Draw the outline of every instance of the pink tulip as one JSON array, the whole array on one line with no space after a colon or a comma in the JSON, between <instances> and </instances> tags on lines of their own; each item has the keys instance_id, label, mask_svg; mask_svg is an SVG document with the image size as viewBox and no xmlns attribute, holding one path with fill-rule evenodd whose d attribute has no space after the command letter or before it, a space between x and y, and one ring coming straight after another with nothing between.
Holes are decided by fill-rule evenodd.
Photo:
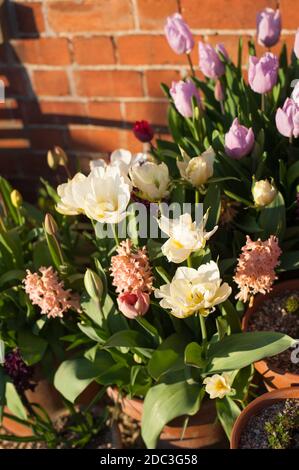
<instances>
[{"instance_id":1,"label":"pink tulip","mask_svg":"<svg viewBox=\"0 0 299 470\"><path fill-rule=\"evenodd\" d=\"M294 47L294 52L298 60L299 58L299 28L298 28L296 33Z\"/></svg>"},{"instance_id":2,"label":"pink tulip","mask_svg":"<svg viewBox=\"0 0 299 470\"><path fill-rule=\"evenodd\" d=\"M222 53L227 58L227 53L223 45L220 44L216 46L215 50L210 44L206 44L202 42L199 42L199 65L202 72L205 76L212 79L216 79L223 75L225 71L225 67L218 54L217 50Z\"/></svg>"},{"instance_id":3,"label":"pink tulip","mask_svg":"<svg viewBox=\"0 0 299 470\"><path fill-rule=\"evenodd\" d=\"M223 101L225 97L223 88L221 83L220 80L217 80L217 81L214 88L214 95L215 99L219 102L221 102Z\"/></svg>"},{"instance_id":4,"label":"pink tulip","mask_svg":"<svg viewBox=\"0 0 299 470\"><path fill-rule=\"evenodd\" d=\"M284 136L290 138L295 137L296 139L299 135L299 107L291 98L287 98L282 108L278 108L276 114L276 125L279 132Z\"/></svg>"},{"instance_id":5,"label":"pink tulip","mask_svg":"<svg viewBox=\"0 0 299 470\"><path fill-rule=\"evenodd\" d=\"M192 117L193 113L192 102L192 97L195 97L198 105L201 106L201 101L199 93L196 87L192 81L180 81L178 82L173 82L170 90L170 94L174 102L176 108L182 116L187 117Z\"/></svg>"},{"instance_id":6,"label":"pink tulip","mask_svg":"<svg viewBox=\"0 0 299 470\"><path fill-rule=\"evenodd\" d=\"M228 155L232 158L238 160L245 156L249 154L253 148L255 140L254 134L252 128L248 129L248 128L244 126L239 124L238 118L235 118L229 130L225 135L225 150Z\"/></svg>"},{"instance_id":7,"label":"pink tulip","mask_svg":"<svg viewBox=\"0 0 299 470\"><path fill-rule=\"evenodd\" d=\"M276 11L271 8L266 8L257 14L257 35L258 43L266 47L271 47L275 45L279 41L281 30L281 15L278 9Z\"/></svg>"},{"instance_id":8,"label":"pink tulip","mask_svg":"<svg viewBox=\"0 0 299 470\"><path fill-rule=\"evenodd\" d=\"M190 53L194 46L194 42L192 34L188 26L184 21L181 15L177 13L173 15L168 17L166 22L165 29L165 34L167 39L170 46L176 54Z\"/></svg>"},{"instance_id":9,"label":"pink tulip","mask_svg":"<svg viewBox=\"0 0 299 470\"><path fill-rule=\"evenodd\" d=\"M248 80L251 88L254 92L262 94L268 92L273 88L277 81L278 70L279 66L278 58L274 54L267 52L259 59L254 56L250 56L249 61Z\"/></svg>"},{"instance_id":10,"label":"pink tulip","mask_svg":"<svg viewBox=\"0 0 299 470\"><path fill-rule=\"evenodd\" d=\"M146 314L149 308L150 304L150 298L148 293L138 291L134 293L128 292L123 293L118 296L117 301L119 309L126 317L130 319L134 319L139 316L142 316Z\"/></svg>"}]
</instances>

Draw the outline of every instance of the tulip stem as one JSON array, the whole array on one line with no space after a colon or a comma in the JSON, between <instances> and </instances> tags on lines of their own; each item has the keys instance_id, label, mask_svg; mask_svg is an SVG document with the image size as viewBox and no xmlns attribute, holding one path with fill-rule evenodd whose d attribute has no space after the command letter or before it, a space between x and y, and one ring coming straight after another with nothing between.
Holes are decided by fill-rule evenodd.
<instances>
[{"instance_id":1,"label":"tulip stem","mask_svg":"<svg viewBox=\"0 0 299 470\"><path fill-rule=\"evenodd\" d=\"M201 326L202 342L203 348L205 349L207 342L207 332L205 320L205 317L199 313L200 325Z\"/></svg>"},{"instance_id":2,"label":"tulip stem","mask_svg":"<svg viewBox=\"0 0 299 470\"><path fill-rule=\"evenodd\" d=\"M222 115L225 115L224 102L222 99L220 102L220 106Z\"/></svg>"},{"instance_id":3,"label":"tulip stem","mask_svg":"<svg viewBox=\"0 0 299 470\"><path fill-rule=\"evenodd\" d=\"M187 259L187 266L190 268L192 268L192 262L191 257L190 255Z\"/></svg>"},{"instance_id":4,"label":"tulip stem","mask_svg":"<svg viewBox=\"0 0 299 470\"><path fill-rule=\"evenodd\" d=\"M119 246L120 243L119 240L117 232L117 224L112 224L112 227L115 241L117 246Z\"/></svg>"},{"instance_id":5,"label":"tulip stem","mask_svg":"<svg viewBox=\"0 0 299 470\"><path fill-rule=\"evenodd\" d=\"M261 111L264 112L265 112L265 99L266 97L264 93L262 93L261 96Z\"/></svg>"},{"instance_id":6,"label":"tulip stem","mask_svg":"<svg viewBox=\"0 0 299 470\"><path fill-rule=\"evenodd\" d=\"M191 57L189 53L187 53L188 62L190 67L192 76L195 76L195 73Z\"/></svg>"},{"instance_id":7,"label":"tulip stem","mask_svg":"<svg viewBox=\"0 0 299 470\"><path fill-rule=\"evenodd\" d=\"M200 194L198 189L195 189L195 204L198 204L200 201Z\"/></svg>"},{"instance_id":8,"label":"tulip stem","mask_svg":"<svg viewBox=\"0 0 299 470\"><path fill-rule=\"evenodd\" d=\"M289 144L292 145L293 141L293 136L292 134L289 138Z\"/></svg>"}]
</instances>

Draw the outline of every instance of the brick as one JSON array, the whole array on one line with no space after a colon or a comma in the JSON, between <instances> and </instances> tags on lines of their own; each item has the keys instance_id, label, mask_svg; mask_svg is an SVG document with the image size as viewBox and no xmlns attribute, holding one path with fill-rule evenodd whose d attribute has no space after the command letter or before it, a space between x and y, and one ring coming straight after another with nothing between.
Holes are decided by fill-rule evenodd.
<instances>
[{"instance_id":1,"label":"brick","mask_svg":"<svg viewBox=\"0 0 299 470\"><path fill-rule=\"evenodd\" d=\"M0 67L0 80L4 81L5 91L5 96L7 97L22 96L26 96L30 93L30 89L28 80L28 76L26 74L26 70L18 68L13 68L2 66L4 67Z\"/></svg>"},{"instance_id":2,"label":"brick","mask_svg":"<svg viewBox=\"0 0 299 470\"><path fill-rule=\"evenodd\" d=\"M145 72L146 82L147 84L148 96L153 97L165 97L160 85L162 82L171 87L171 81L177 81L181 79L181 75L179 71L171 70L152 70Z\"/></svg>"},{"instance_id":3,"label":"brick","mask_svg":"<svg viewBox=\"0 0 299 470\"><path fill-rule=\"evenodd\" d=\"M119 102L94 102L92 101L87 104L87 112L93 124L95 124L94 120L101 120L99 121L108 120L112 120L121 121L122 119L121 111Z\"/></svg>"},{"instance_id":4,"label":"brick","mask_svg":"<svg viewBox=\"0 0 299 470\"><path fill-rule=\"evenodd\" d=\"M230 29L251 28L255 28L256 24L256 13L268 6L269 7L275 8L277 1L275 0L247 0L201 0L200 2L192 0L181 0L182 15L190 27L198 29Z\"/></svg>"},{"instance_id":5,"label":"brick","mask_svg":"<svg viewBox=\"0 0 299 470\"><path fill-rule=\"evenodd\" d=\"M178 4L177 0L137 0L137 4L140 26L143 29L163 29L166 21L166 17L175 13L178 9Z\"/></svg>"},{"instance_id":6,"label":"brick","mask_svg":"<svg viewBox=\"0 0 299 470\"><path fill-rule=\"evenodd\" d=\"M280 0L280 8L282 16L282 20L283 28L288 29L297 29L299 26L299 15L298 2L294 1L286 0Z\"/></svg>"},{"instance_id":7,"label":"brick","mask_svg":"<svg viewBox=\"0 0 299 470\"><path fill-rule=\"evenodd\" d=\"M35 92L39 95L54 96L63 96L68 95L70 91L68 77L65 71L61 70L53 70L51 71L35 71L33 75L34 87Z\"/></svg>"},{"instance_id":8,"label":"brick","mask_svg":"<svg viewBox=\"0 0 299 470\"><path fill-rule=\"evenodd\" d=\"M86 70L84 71L79 71L75 72L75 78L77 89L79 95L93 97L97 96L112 97L138 97L143 95L141 76L142 73L130 71L94 71Z\"/></svg>"},{"instance_id":9,"label":"brick","mask_svg":"<svg viewBox=\"0 0 299 470\"><path fill-rule=\"evenodd\" d=\"M187 64L187 59L185 55L179 55L174 53L170 47L164 35L130 35L117 38L118 53L121 64L136 65L159 64L159 65L172 64Z\"/></svg>"},{"instance_id":10,"label":"brick","mask_svg":"<svg viewBox=\"0 0 299 470\"><path fill-rule=\"evenodd\" d=\"M59 129L44 127L37 126L34 128L28 128L28 134L31 144L34 149L41 150L47 150L54 147L56 145L63 147L65 146L67 133L67 129Z\"/></svg>"},{"instance_id":11,"label":"brick","mask_svg":"<svg viewBox=\"0 0 299 470\"><path fill-rule=\"evenodd\" d=\"M88 116L86 104L84 103L73 101L45 101L41 100L39 103L40 107L41 119L44 122L59 124L72 124L88 122Z\"/></svg>"},{"instance_id":12,"label":"brick","mask_svg":"<svg viewBox=\"0 0 299 470\"><path fill-rule=\"evenodd\" d=\"M36 2L34 3L26 1L21 3L14 3L15 12L16 18L16 24L17 30L19 35L30 35L35 36L45 31L45 26L42 9L42 2Z\"/></svg>"},{"instance_id":13,"label":"brick","mask_svg":"<svg viewBox=\"0 0 299 470\"><path fill-rule=\"evenodd\" d=\"M100 32L126 30L133 28L134 24L131 1L129 0L96 0L84 0L80 2L69 0L59 0L55 1L47 1L48 19L50 26L55 32L72 32L74 33L95 31Z\"/></svg>"},{"instance_id":14,"label":"brick","mask_svg":"<svg viewBox=\"0 0 299 470\"><path fill-rule=\"evenodd\" d=\"M141 151L141 144L133 137L131 130L108 127L83 127L71 126L69 130L69 140L68 147L74 150L85 152L110 152L118 148L129 148L133 151Z\"/></svg>"},{"instance_id":15,"label":"brick","mask_svg":"<svg viewBox=\"0 0 299 470\"><path fill-rule=\"evenodd\" d=\"M126 121L134 122L138 120L145 120L149 121L153 125L167 125L167 113L168 103L164 102L131 102L129 103L125 103L125 111Z\"/></svg>"},{"instance_id":16,"label":"brick","mask_svg":"<svg viewBox=\"0 0 299 470\"><path fill-rule=\"evenodd\" d=\"M25 148L30 146L30 143L28 139L26 131L22 129L17 129L11 128L13 129L0 129L0 148L3 149L11 149L15 148L20 149Z\"/></svg>"},{"instance_id":17,"label":"brick","mask_svg":"<svg viewBox=\"0 0 299 470\"><path fill-rule=\"evenodd\" d=\"M41 38L37 39L27 39L11 41L15 51L15 60L18 62L43 65L65 65L70 64L70 57L67 40L66 38Z\"/></svg>"},{"instance_id":18,"label":"brick","mask_svg":"<svg viewBox=\"0 0 299 470\"><path fill-rule=\"evenodd\" d=\"M76 37L73 39L74 61L77 63L83 65L113 64L115 63L115 58L113 46L111 38L107 37L92 37L88 38L84 37Z\"/></svg>"}]
</instances>

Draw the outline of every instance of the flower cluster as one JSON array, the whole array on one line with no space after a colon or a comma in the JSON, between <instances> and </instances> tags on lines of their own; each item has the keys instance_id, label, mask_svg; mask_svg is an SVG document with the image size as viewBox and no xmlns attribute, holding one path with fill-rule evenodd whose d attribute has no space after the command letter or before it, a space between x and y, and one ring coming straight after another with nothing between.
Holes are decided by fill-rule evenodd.
<instances>
[{"instance_id":1,"label":"flower cluster","mask_svg":"<svg viewBox=\"0 0 299 470\"><path fill-rule=\"evenodd\" d=\"M20 353L19 348L9 352L5 355L4 370L7 375L11 378L17 390L21 394L27 390L34 390L37 384L33 382L34 368L26 364L23 360Z\"/></svg>"},{"instance_id":2,"label":"flower cluster","mask_svg":"<svg viewBox=\"0 0 299 470\"><path fill-rule=\"evenodd\" d=\"M277 238L271 235L266 241L257 240L252 242L251 237L247 236L246 243L242 248L242 253L239 258L234 281L238 284L239 292L236 297L246 303L250 298L258 293L264 294L270 291L276 276L275 269L279 263L279 257L281 253Z\"/></svg>"},{"instance_id":3,"label":"flower cluster","mask_svg":"<svg viewBox=\"0 0 299 470\"><path fill-rule=\"evenodd\" d=\"M152 291L153 278L151 268L147 254L146 247L136 249L128 238L126 241L121 242L117 249L117 255L113 256L111 260L111 267L110 269L113 280L112 284L116 287L116 291L119 295L117 300L120 311L126 316L131 319L135 318L140 315L144 315L148 310L150 302L149 296Z\"/></svg>"},{"instance_id":4,"label":"flower cluster","mask_svg":"<svg viewBox=\"0 0 299 470\"><path fill-rule=\"evenodd\" d=\"M79 295L75 294L69 289L64 289L64 283L58 279L58 274L54 271L53 267L42 267L39 269L40 273L31 273L28 269L25 279L23 280L26 292L28 295L33 305L37 305L41 310L41 314L45 315L49 318L62 317L65 312L70 309L80 311Z\"/></svg>"}]
</instances>

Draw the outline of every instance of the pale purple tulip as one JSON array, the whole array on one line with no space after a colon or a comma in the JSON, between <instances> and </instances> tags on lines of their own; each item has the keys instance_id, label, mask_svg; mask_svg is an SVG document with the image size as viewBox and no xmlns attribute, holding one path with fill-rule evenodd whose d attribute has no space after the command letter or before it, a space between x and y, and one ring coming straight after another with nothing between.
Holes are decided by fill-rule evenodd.
<instances>
[{"instance_id":1,"label":"pale purple tulip","mask_svg":"<svg viewBox=\"0 0 299 470\"><path fill-rule=\"evenodd\" d=\"M253 148L255 141L254 134L252 128L248 128L244 126L239 124L238 118L235 118L229 130L225 135L225 150L228 155L232 158L238 160L245 156L249 154Z\"/></svg>"},{"instance_id":2,"label":"pale purple tulip","mask_svg":"<svg viewBox=\"0 0 299 470\"><path fill-rule=\"evenodd\" d=\"M294 45L294 52L298 60L299 58L299 28L298 28L296 33Z\"/></svg>"},{"instance_id":3,"label":"pale purple tulip","mask_svg":"<svg viewBox=\"0 0 299 470\"><path fill-rule=\"evenodd\" d=\"M164 27L166 37L170 46L176 54L190 53L194 46L194 40L191 32L188 26L184 21L182 17L179 13L175 13L174 15L167 17L165 28Z\"/></svg>"},{"instance_id":4,"label":"pale purple tulip","mask_svg":"<svg viewBox=\"0 0 299 470\"><path fill-rule=\"evenodd\" d=\"M195 98L199 106L201 106L201 102L198 90L197 89L193 82L189 81L181 81L177 82L172 82L172 85L170 89L170 94L174 102L176 108L182 116L187 117L192 117L193 113L192 102L192 97L196 97Z\"/></svg>"},{"instance_id":5,"label":"pale purple tulip","mask_svg":"<svg viewBox=\"0 0 299 470\"><path fill-rule=\"evenodd\" d=\"M292 100L299 106L299 80L298 80L291 95Z\"/></svg>"},{"instance_id":6,"label":"pale purple tulip","mask_svg":"<svg viewBox=\"0 0 299 470\"><path fill-rule=\"evenodd\" d=\"M217 80L217 81L214 88L214 95L215 99L219 102L221 102L223 101L225 97L223 88L221 83L220 80Z\"/></svg>"},{"instance_id":7,"label":"pale purple tulip","mask_svg":"<svg viewBox=\"0 0 299 470\"><path fill-rule=\"evenodd\" d=\"M277 79L279 64L278 58L274 54L267 52L259 59L254 56L249 56L249 61L248 80L251 88L254 91L261 94L269 92L273 88L277 81Z\"/></svg>"},{"instance_id":8,"label":"pale purple tulip","mask_svg":"<svg viewBox=\"0 0 299 470\"><path fill-rule=\"evenodd\" d=\"M223 75L225 71L225 67L218 54L217 50L227 57L227 53L224 48L224 46L220 44L216 46L216 51L210 44L206 44L202 42L199 42L199 65L200 69L205 76L212 79L216 79Z\"/></svg>"},{"instance_id":9,"label":"pale purple tulip","mask_svg":"<svg viewBox=\"0 0 299 470\"><path fill-rule=\"evenodd\" d=\"M284 136L290 138L295 137L296 139L299 135L299 107L291 98L287 98L282 108L278 108L276 114L276 125L279 132Z\"/></svg>"},{"instance_id":10,"label":"pale purple tulip","mask_svg":"<svg viewBox=\"0 0 299 470\"><path fill-rule=\"evenodd\" d=\"M279 10L274 10L271 8L266 8L257 14L257 35L258 43L266 47L270 47L274 46L278 42L280 38L281 28L281 15Z\"/></svg>"}]
</instances>

